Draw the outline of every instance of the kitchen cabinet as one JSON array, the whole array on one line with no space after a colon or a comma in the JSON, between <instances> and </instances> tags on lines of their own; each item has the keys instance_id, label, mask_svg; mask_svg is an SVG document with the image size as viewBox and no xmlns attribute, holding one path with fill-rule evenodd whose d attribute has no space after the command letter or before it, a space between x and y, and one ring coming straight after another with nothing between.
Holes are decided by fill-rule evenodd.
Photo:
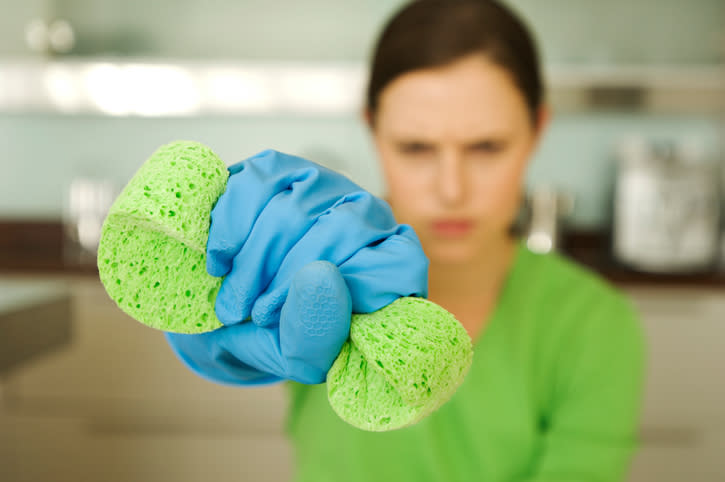
<instances>
[{"instance_id":1,"label":"kitchen cabinet","mask_svg":"<svg viewBox=\"0 0 725 482\"><path fill-rule=\"evenodd\" d=\"M0 0L0 11L2 11L2 15L0 15L0 56L9 57L14 57L27 56L29 53L25 38L25 29L28 23L35 18L44 18L49 14L50 0L25 0L21 1L13 0Z\"/></svg>"},{"instance_id":2,"label":"kitchen cabinet","mask_svg":"<svg viewBox=\"0 0 725 482\"><path fill-rule=\"evenodd\" d=\"M16 0L0 0L0 8L9 17L0 22L8 31L0 31L0 40L10 40L12 48L0 43L0 54L33 54L24 45L24 27L31 18L66 19L75 32L76 43L70 54L80 56L96 56L202 58L291 59L296 60L365 58L369 41L382 22L403 0L382 0L375 2L341 2L329 0L285 1L270 2L265 0L218 0L212 3L199 0L187 0L181 3L175 0L158 0L151 2L139 0L31 0L20 2ZM209 35L211 25L215 35Z\"/></svg>"},{"instance_id":3,"label":"kitchen cabinet","mask_svg":"<svg viewBox=\"0 0 725 482\"><path fill-rule=\"evenodd\" d=\"M157 480L191 481L288 480L291 472L291 453L283 432L286 399L283 385L242 390L210 383L190 373L175 357L160 334L134 321L118 310L106 295L98 281L89 277L76 277L67 281L73 296L73 344L64 350L40 358L0 380L0 480L17 482L102 480L106 481Z\"/></svg>"},{"instance_id":4,"label":"kitchen cabinet","mask_svg":"<svg viewBox=\"0 0 725 482\"><path fill-rule=\"evenodd\" d=\"M62 285L55 283L12 283L0 281L0 354L0 376L18 369L29 360L70 343L71 334L70 329L71 320L69 296Z\"/></svg>"},{"instance_id":5,"label":"kitchen cabinet","mask_svg":"<svg viewBox=\"0 0 725 482\"><path fill-rule=\"evenodd\" d=\"M560 63L674 63L717 62L725 59L725 38L723 32L725 17L725 4L720 0L695 0L686 4L678 0L611 0L607 2L588 1L554 0L543 2L536 0L505 0L521 12L539 37L548 60Z\"/></svg>"},{"instance_id":6,"label":"kitchen cabinet","mask_svg":"<svg viewBox=\"0 0 725 482\"><path fill-rule=\"evenodd\" d=\"M687 288L640 288L627 289L642 317L648 348L648 373L646 385L641 436L642 444L632 467L631 482L680 482L684 480L703 482L717 482L725 479L725 461L722 454L725 448L725 386L722 382L722 368L725 364L725 294L721 289L702 290Z\"/></svg>"},{"instance_id":7,"label":"kitchen cabinet","mask_svg":"<svg viewBox=\"0 0 725 482\"><path fill-rule=\"evenodd\" d=\"M140 0L0 0L4 18L0 34L17 43L22 36L22 28L29 19L39 13L68 19L77 32L76 55L110 55L156 57L215 58L279 58L300 60L341 59L361 59L366 57L373 37L390 15L406 1L402 0L379 0L372 2L321 0L268 2L264 0L218 0L214 2L162 0L151 2ZM725 40L722 33L725 8L721 0L697 0L685 3L680 0L612 0L605 2L558 0L504 0L523 15L539 39L548 61L559 63L587 62L608 63L672 63L717 62L725 59ZM214 26L215 35L208 35L210 25ZM0 55L6 46L0 41Z\"/></svg>"},{"instance_id":8,"label":"kitchen cabinet","mask_svg":"<svg viewBox=\"0 0 725 482\"><path fill-rule=\"evenodd\" d=\"M115 482L135 480L213 481L251 480L288 481L293 467L292 451L283 433L287 398L284 385L242 390L213 384L193 375L177 361L160 334L132 320L114 306L97 280L88 276L64 276L72 295L73 345L37 359L0 379L0 480L13 482L101 480ZM719 482L725 479L725 462L721 456L725 445L725 390L720 373L725 363L725 326L721 314L725 312L725 293L721 288L655 287L626 287L642 316L648 346L649 366L641 434L642 445L635 458L628 482Z\"/></svg>"},{"instance_id":9,"label":"kitchen cabinet","mask_svg":"<svg viewBox=\"0 0 725 482\"><path fill-rule=\"evenodd\" d=\"M109 0L34 0L23 2L0 0L0 102L0 112L11 111L173 116L230 114L297 113L358 114L370 49L386 20L405 2L401 0L362 2L320 0L273 2L258 0L205 2L198 0L185 1L181 9L177 1ZM725 60L725 4L720 0L697 0L697 7L675 0L656 0L593 2L508 0L527 22L540 45L550 99L557 113L618 110L676 114L722 114L725 101L722 71ZM71 51L54 55L55 62L27 62L40 56L26 45L25 28L33 18L67 20L74 39ZM208 25L214 25L216 35L208 35Z\"/></svg>"}]
</instances>

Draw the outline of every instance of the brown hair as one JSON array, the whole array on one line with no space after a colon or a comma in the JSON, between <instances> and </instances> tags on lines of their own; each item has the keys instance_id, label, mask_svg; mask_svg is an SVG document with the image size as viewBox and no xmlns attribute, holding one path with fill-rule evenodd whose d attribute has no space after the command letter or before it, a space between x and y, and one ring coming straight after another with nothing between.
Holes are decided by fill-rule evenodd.
<instances>
[{"instance_id":1,"label":"brown hair","mask_svg":"<svg viewBox=\"0 0 725 482\"><path fill-rule=\"evenodd\" d=\"M508 71L524 96L534 122L542 102L543 88L536 44L522 20L508 8L494 0L416 0L406 5L389 20L378 40L374 50L366 101L368 112L374 118L382 90L397 77L411 71L443 66L470 54L480 52Z\"/></svg>"}]
</instances>

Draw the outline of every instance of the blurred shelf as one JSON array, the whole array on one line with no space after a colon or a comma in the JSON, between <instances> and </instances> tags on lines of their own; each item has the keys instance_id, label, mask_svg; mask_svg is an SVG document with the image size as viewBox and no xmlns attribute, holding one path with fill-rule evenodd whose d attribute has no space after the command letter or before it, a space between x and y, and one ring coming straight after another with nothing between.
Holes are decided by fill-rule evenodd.
<instances>
[{"instance_id":1,"label":"blurred shelf","mask_svg":"<svg viewBox=\"0 0 725 482\"><path fill-rule=\"evenodd\" d=\"M78 256L69 256L62 223L58 221L28 221L0 220L0 273L45 274L85 274L97 276L97 269L94 259Z\"/></svg>"},{"instance_id":2,"label":"blurred shelf","mask_svg":"<svg viewBox=\"0 0 725 482\"><path fill-rule=\"evenodd\" d=\"M66 248L62 222L56 221L42 221L28 222L24 221L0 220L0 273L13 274L67 274L86 275L97 277L98 273L94 258L89 255L79 256ZM705 273L687 274L657 274L638 272L618 264L611 255L609 233L602 231L572 231L562 236L562 254L598 273L615 284L631 286L679 286L697 288L725 288L725 271L713 271Z\"/></svg>"},{"instance_id":3,"label":"blurred shelf","mask_svg":"<svg viewBox=\"0 0 725 482\"><path fill-rule=\"evenodd\" d=\"M725 65L623 65L566 66L553 66L547 69L550 99L556 111L575 112L595 110L621 110L654 113L725 115Z\"/></svg>"},{"instance_id":4,"label":"blurred shelf","mask_svg":"<svg viewBox=\"0 0 725 482\"><path fill-rule=\"evenodd\" d=\"M630 286L643 286L658 287L673 286L697 288L725 288L725 271L718 270L714 265L711 271L682 274L651 273L633 270L617 262L611 253L611 233L604 231L573 231L564 235L562 242L562 252L568 257L594 271L615 284Z\"/></svg>"},{"instance_id":5,"label":"blurred shelf","mask_svg":"<svg viewBox=\"0 0 725 482\"><path fill-rule=\"evenodd\" d=\"M162 59L69 58L65 59L0 59L0 113L41 113L134 116L270 115L275 114L311 115L356 115L362 105L367 73L365 65L358 62L335 62L189 61ZM616 109L625 111L722 114L725 110L725 65L635 65L604 64L600 65L556 65L545 68L550 100L557 112L573 112Z\"/></svg>"},{"instance_id":6,"label":"blurred shelf","mask_svg":"<svg viewBox=\"0 0 725 482\"><path fill-rule=\"evenodd\" d=\"M551 65L546 68L546 75L552 85L558 88L578 88L595 85L600 86L636 86L644 88L688 89L725 90L725 65L700 65L654 64L592 64L590 65Z\"/></svg>"},{"instance_id":7,"label":"blurred shelf","mask_svg":"<svg viewBox=\"0 0 725 482\"><path fill-rule=\"evenodd\" d=\"M290 62L245 62L157 60L122 60L94 58L81 60L30 60L0 61L0 112L26 112L156 117L161 116L301 114L310 115L336 115L353 113L359 110L365 76L363 67L357 63L328 62L324 63Z\"/></svg>"}]
</instances>

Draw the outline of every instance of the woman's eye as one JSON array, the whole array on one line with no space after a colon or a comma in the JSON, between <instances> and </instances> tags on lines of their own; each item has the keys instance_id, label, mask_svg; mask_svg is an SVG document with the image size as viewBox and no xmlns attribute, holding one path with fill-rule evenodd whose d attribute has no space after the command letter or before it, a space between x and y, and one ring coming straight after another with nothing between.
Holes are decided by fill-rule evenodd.
<instances>
[{"instance_id":1,"label":"woman's eye","mask_svg":"<svg viewBox=\"0 0 725 482\"><path fill-rule=\"evenodd\" d=\"M418 155L429 154L433 152L433 147L432 145L420 142L409 142L400 144L399 148L402 153L410 155Z\"/></svg>"},{"instance_id":2,"label":"woman's eye","mask_svg":"<svg viewBox=\"0 0 725 482\"><path fill-rule=\"evenodd\" d=\"M497 141L484 141L471 145L470 149L473 153L486 154L494 154L502 151L505 146L503 142Z\"/></svg>"}]
</instances>

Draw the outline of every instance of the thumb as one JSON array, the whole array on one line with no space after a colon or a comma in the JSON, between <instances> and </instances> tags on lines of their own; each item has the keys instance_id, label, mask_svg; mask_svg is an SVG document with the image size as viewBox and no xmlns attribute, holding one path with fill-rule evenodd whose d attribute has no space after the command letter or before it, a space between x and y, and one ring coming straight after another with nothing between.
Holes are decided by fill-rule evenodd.
<instances>
[{"instance_id":1,"label":"thumb","mask_svg":"<svg viewBox=\"0 0 725 482\"><path fill-rule=\"evenodd\" d=\"M326 261L315 261L306 265L297 272L291 282L287 298L281 310L280 319L280 346L283 358L287 361L288 377L299 382L311 384L324 382L327 372L338 355L349 335L351 316L351 297L342 275L335 265Z\"/></svg>"}]
</instances>

